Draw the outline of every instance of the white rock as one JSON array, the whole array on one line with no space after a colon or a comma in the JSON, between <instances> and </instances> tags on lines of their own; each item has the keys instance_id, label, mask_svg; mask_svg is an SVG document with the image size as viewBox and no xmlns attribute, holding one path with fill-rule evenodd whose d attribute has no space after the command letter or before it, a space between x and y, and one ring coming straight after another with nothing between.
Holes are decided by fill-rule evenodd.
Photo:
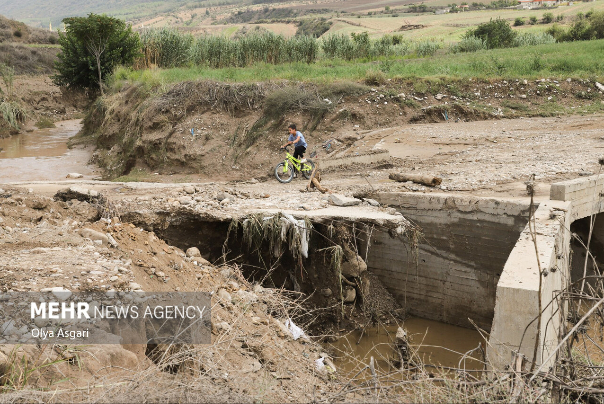
<instances>
[{"instance_id":1,"label":"white rock","mask_svg":"<svg viewBox=\"0 0 604 404\"><path fill-rule=\"evenodd\" d=\"M230 331L232 327L226 322L220 322L213 324L213 325L216 332L226 332Z\"/></svg>"},{"instance_id":2,"label":"white rock","mask_svg":"<svg viewBox=\"0 0 604 404\"><path fill-rule=\"evenodd\" d=\"M601 91L604 91L604 85L603 85L598 82L595 83L595 84L597 88Z\"/></svg>"},{"instance_id":3,"label":"white rock","mask_svg":"<svg viewBox=\"0 0 604 404\"><path fill-rule=\"evenodd\" d=\"M45 327L49 322L49 320L47 319L42 318L42 316L39 316L34 319L34 324L39 328Z\"/></svg>"},{"instance_id":4,"label":"white rock","mask_svg":"<svg viewBox=\"0 0 604 404\"><path fill-rule=\"evenodd\" d=\"M198 248L196 247L192 247L186 250L186 256L189 257L201 257L201 254Z\"/></svg>"},{"instance_id":5,"label":"white rock","mask_svg":"<svg viewBox=\"0 0 604 404\"><path fill-rule=\"evenodd\" d=\"M368 203L372 206L379 206L380 204L376 200L368 198L364 198L364 201Z\"/></svg>"},{"instance_id":6,"label":"white rock","mask_svg":"<svg viewBox=\"0 0 604 404\"><path fill-rule=\"evenodd\" d=\"M361 200L354 198L347 197L342 195L335 194L331 194L330 196L330 200L331 204L338 206L353 206L357 205L361 203Z\"/></svg>"},{"instance_id":7,"label":"white rock","mask_svg":"<svg viewBox=\"0 0 604 404\"><path fill-rule=\"evenodd\" d=\"M120 278L117 276L112 276L109 280L112 282L114 282L118 280Z\"/></svg>"},{"instance_id":8,"label":"white rock","mask_svg":"<svg viewBox=\"0 0 604 404\"><path fill-rule=\"evenodd\" d=\"M224 289L222 288L218 290L217 295L220 300L226 303L230 303L232 302L232 298L229 292L228 292Z\"/></svg>"},{"instance_id":9,"label":"white rock","mask_svg":"<svg viewBox=\"0 0 604 404\"><path fill-rule=\"evenodd\" d=\"M6 321L0 326L0 333L1 331L3 336L9 336L15 333L16 329L14 320L11 319Z\"/></svg>"},{"instance_id":10,"label":"white rock","mask_svg":"<svg viewBox=\"0 0 604 404\"><path fill-rule=\"evenodd\" d=\"M192 186L186 186L182 189L188 194L194 194L195 192L195 188Z\"/></svg>"},{"instance_id":11,"label":"white rock","mask_svg":"<svg viewBox=\"0 0 604 404\"><path fill-rule=\"evenodd\" d=\"M40 290L43 292L50 292L56 297L60 300L66 300L72 295L71 291L62 287L51 287L53 288L48 288Z\"/></svg>"},{"instance_id":12,"label":"white rock","mask_svg":"<svg viewBox=\"0 0 604 404\"><path fill-rule=\"evenodd\" d=\"M130 289L135 290L141 290L142 288L142 286L137 283L133 282L130 282L129 287Z\"/></svg>"},{"instance_id":13,"label":"white rock","mask_svg":"<svg viewBox=\"0 0 604 404\"><path fill-rule=\"evenodd\" d=\"M78 173L71 173L67 174L66 178L70 179L74 179L83 178L83 175Z\"/></svg>"}]
</instances>

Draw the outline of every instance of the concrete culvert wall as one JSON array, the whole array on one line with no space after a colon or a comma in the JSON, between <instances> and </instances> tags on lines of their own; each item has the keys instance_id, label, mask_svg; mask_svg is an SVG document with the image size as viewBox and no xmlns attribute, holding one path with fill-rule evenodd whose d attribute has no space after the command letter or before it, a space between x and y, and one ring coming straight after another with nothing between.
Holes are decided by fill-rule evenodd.
<instances>
[{"instance_id":1,"label":"concrete culvert wall","mask_svg":"<svg viewBox=\"0 0 604 404\"><path fill-rule=\"evenodd\" d=\"M381 193L372 196L382 204L392 206L422 229L423 237L419 242L417 257L404 243L381 232L375 232L367 261L369 270L375 273L390 292L411 315L472 328L470 319L483 329L490 330L493 317L497 284L507 258L528 220L529 203L474 197L456 197L441 195L422 195L406 193Z\"/></svg>"},{"instance_id":2,"label":"concrete culvert wall","mask_svg":"<svg viewBox=\"0 0 604 404\"><path fill-rule=\"evenodd\" d=\"M386 323L402 318L404 312L378 278L368 270L365 262L368 252L366 248L367 229L380 228L392 237L398 237L397 229L407 223L402 217L380 213L379 219L366 218L345 219L341 217L297 218L281 213L265 213L234 218L208 217L184 210L173 212L162 211L150 213L129 212L122 215L122 219L154 233L169 244L185 250L196 246L204 259L216 264L226 263L240 267L243 276L249 281L266 287L283 289L304 294L310 307L322 308L308 321L314 323L312 333L327 334L332 331L329 327L339 324L338 328L354 328L360 324L367 324L367 317ZM278 225L286 216L296 221L298 227L312 228L308 243L307 256L303 257L292 251L292 234L288 233L284 243ZM255 221L259 227L250 230L250 221Z\"/></svg>"}]
</instances>

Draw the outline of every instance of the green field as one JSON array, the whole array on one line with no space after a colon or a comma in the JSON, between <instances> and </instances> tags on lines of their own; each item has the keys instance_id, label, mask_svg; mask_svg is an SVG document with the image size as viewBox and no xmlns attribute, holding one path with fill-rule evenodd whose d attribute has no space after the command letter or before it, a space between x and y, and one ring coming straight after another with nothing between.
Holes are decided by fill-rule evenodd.
<instances>
[{"instance_id":1,"label":"green field","mask_svg":"<svg viewBox=\"0 0 604 404\"><path fill-rule=\"evenodd\" d=\"M487 50L474 53L450 54L444 49L433 57L415 58L411 55L401 59L386 59L370 62L358 61L328 60L322 59L313 64L300 63L276 65L260 64L244 68L231 68L215 69L198 67L184 68L144 70L118 69L111 81L113 86L120 86L124 81L133 82L142 82L152 87L190 80L209 79L228 82L252 82L284 79L297 81L330 82L342 80L364 80L369 76L376 75L383 80L401 78L428 78L447 77L451 79L460 78L498 78L521 79L548 78L585 78L598 80L604 76L604 39L594 41L572 42L504 49Z\"/></svg>"}]
</instances>

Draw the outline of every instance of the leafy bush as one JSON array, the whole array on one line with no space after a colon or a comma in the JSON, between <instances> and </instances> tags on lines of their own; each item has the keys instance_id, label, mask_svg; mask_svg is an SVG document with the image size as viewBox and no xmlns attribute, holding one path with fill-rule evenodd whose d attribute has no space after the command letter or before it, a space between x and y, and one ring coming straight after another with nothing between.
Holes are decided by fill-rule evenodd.
<instances>
[{"instance_id":1,"label":"leafy bush","mask_svg":"<svg viewBox=\"0 0 604 404\"><path fill-rule=\"evenodd\" d=\"M559 25L555 23L551 27L546 30L546 33L550 35L555 38L557 42L561 42L566 40L567 31Z\"/></svg>"},{"instance_id":2,"label":"leafy bush","mask_svg":"<svg viewBox=\"0 0 604 404\"><path fill-rule=\"evenodd\" d=\"M514 26L521 26L525 24L524 18L522 17L517 17L514 22Z\"/></svg>"},{"instance_id":3,"label":"leafy bush","mask_svg":"<svg viewBox=\"0 0 604 404\"><path fill-rule=\"evenodd\" d=\"M469 37L467 38L463 38L461 41L451 48L451 53L468 52L476 52L480 50L483 50L487 48L485 41L483 39L474 37Z\"/></svg>"},{"instance_id":4,"label":"leafy bush","mask_svg":"<svg viewBox=\"0 0 604 404\"><path fill-rule=\"evenodd\" d=\"M296 36L308 36L318 38L326 32L331 28L332 22L324 18L319 18L317 19L305 19L300 21L296 32Z\"/></svg>"},{"instance_id":5,"label":"leafy bush","mask_svg":"<svg viewBox=\"0 0 604 404\"><path fill-rule=\"evenodd\" d=\"M465 33L464 38L474 37L482 39L485 43L488 49L499 48L505 48L514 46L514 40L516 33L511 27L507 21L498 18L485 23L483 23L474 29L470 29Z\"/></svg>"},{"instance_id":6,"label":"leafy bush","mask_svg":"<svg viewBox=\"0 0 604 404\"><path fill-rule=\"evenodd\" d=\"M547 13L544 13L542 19L542 23L547 24L548 24L554 21L554 17L553 13L549 12L545 12Z\"/></svg>"},{"instance_id":7,"label":"leafy bush","mask_svg":"<svg viewBox=\"0 0 604 404\"><path fill-rule=\"evenodd\" d=\"M529 22L531 25L535 25L537 22L537 18L536 16L532 16L529 18Z\"/></svg>"}]
</instances>

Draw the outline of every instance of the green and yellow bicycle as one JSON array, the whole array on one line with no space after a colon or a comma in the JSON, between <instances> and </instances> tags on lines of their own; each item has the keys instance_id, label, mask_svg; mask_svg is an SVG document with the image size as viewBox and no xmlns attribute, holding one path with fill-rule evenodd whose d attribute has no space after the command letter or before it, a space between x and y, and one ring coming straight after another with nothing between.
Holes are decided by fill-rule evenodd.
<instances>
[{"instance_id":1,"label":"green and yellow bicycle","mask_svg":"<svg viewBox=\"0 0 604 404\"><path fill-rule=\"evenodd\" d=\"M293 157L289 152L288 146L285 147L286 155L285 160L277 165L275 169L275 175L278 181L282 183L288 183L292 181L297 171L300 172L306 179L310 179L312 173L314 169L314 164L311 160L305 159L300 160Z\"/></svg>"}]
</instances>

